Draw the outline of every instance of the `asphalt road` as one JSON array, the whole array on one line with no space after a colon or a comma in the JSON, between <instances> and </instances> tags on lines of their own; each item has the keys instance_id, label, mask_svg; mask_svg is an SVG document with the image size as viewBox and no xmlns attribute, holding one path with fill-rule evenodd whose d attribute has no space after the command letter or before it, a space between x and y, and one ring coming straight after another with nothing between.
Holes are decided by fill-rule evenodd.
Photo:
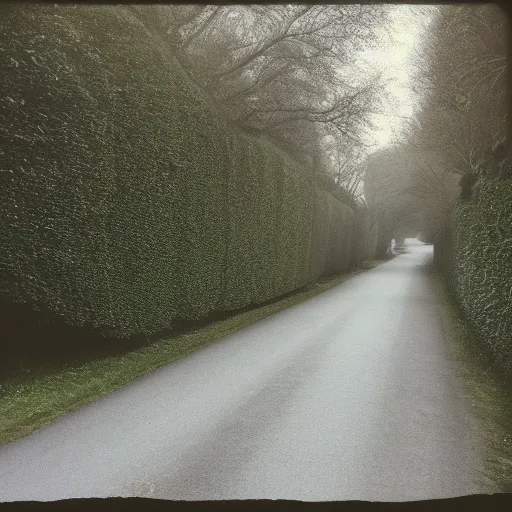
<instances>
[{"instance_id":1,"label":"asphalt road","mask_svg":"<svg viewBox=\"0 0 512 512\"><path fill-rule=\"evenodd\" d=\"M0 448L0 500L53 500L75 497L137 496L184 500L227 499L292 499L310 501L351 500L401 501L451 497L489 491L482 482L481 432L471 413L441 323L440 308L426 270L433 254L431 247L409 239L407 252L320 295L257 323L156 372L20 440Z\"/></svg>"}]
</instances>

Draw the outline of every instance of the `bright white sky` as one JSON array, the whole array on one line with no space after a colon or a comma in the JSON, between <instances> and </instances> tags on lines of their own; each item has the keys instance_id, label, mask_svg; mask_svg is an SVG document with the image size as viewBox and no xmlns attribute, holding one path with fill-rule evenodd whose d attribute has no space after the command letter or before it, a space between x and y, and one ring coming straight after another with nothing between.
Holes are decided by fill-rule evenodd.
<instances>
[{"instance_id":1,"label":"bright white sky","mask_svg":"<svg viewBox=\"0 0 512 512\"><path fill-rule=\"evenodd\" d=\"M395 43L390 46L377 50L364 51L361 56L363 60L373 64L376 68L384 71L385 78L389 78L390 82L385 93L387 105L385 115L374 115L374 121L377 126L377 130L373 135L373 142L379 145L374 150L380 149L396 140L404 123L403 117L407 118L413 115L417 103L417 99L411 89L414 79L414 70L410 63L415 46L419 45L423 37L427 37L420 25L419 17L428 22L431 17L432 7L424 6L395 6L393 16L394 21L391 29Z\"/></svg>"}]
</instances>

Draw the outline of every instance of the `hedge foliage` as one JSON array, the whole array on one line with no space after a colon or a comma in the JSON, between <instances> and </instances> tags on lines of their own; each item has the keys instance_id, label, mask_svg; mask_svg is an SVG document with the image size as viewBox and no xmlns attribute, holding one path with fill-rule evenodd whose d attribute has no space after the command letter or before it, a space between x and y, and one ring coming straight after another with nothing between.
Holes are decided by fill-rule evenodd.
<instances>
[{"instance_id":1,"label":"hedge foliage","mask_svg":"<svg viewBox=\"0 0 512 512\"><path fill-rule=\"evenodd\" d=\"M145 28L129 8L108 6L23 6L2 7L0 22L0 54L3 76L0 84L1 190L1 258L0 299L28 304L62 316L72 325L95 327L105 335L127 337L137 333L151 334L170 327L176 319L199 319L214 311L230 310L265 301L303 287L315 277L346 268L354 255L350 253L353 211L324 190L314 188L311 177L297 163L263 139L236 134L191 83L173 57L167 44Z\"/></svg>"},{"instance_id":2,"label":"hedge foliage","mask_svg":"<svg viewBox=\"0 0 512 512\"><path fill-rule=\"evenodd\" d=\"M220 310L228 310L264 302L304 286L308 283L309 254L311 221L311 182L290 158L264 140L241 135L232 138L234 150L227 183L227 201L228 207L226 257L226 273Z\"/></svg>"},{"instance_id":3,"label":"hedge foliage","mask_svg":"<svg viewBox=\"0 0 512 512\"><path fill-rule=\"evenodd\" d=\"M314 191L314 213L312 237L311 279L314 281L322 276L329 275L349 267L351 263L350 258L353 245L351 237L354 220L354 212L331 195L316 187Z\"/></svg>"},{"instance_id":4,"label":"hedge foliage","mask_svg":"<svg viewBox=\"0 0 512 512\"><path fill-rule=\"evenodd\" d=\"M354 267L359 265L366 260L371 260L377 257L377 246L379 231L376 216L376 212L371 212L367 207L359 206L355 211L354 219L352 227L351 240L351 255L350 266Z\"/></svg>"},{"instance_id":5,"label":"hedge foliage","mask_svg":"<svg viewBox=\"0 0 512 512\"><path fill-rule=\"evenodd\" d=\"M498 362L512 375L512 179L492 179L479 182L474 186L472 200L461 202L458 206L453 217L453 262L452 269L454 286L461 305L467 316L483 340L493 352Z\"/></svg>"},{"instance_id":6,"label":"hedge foliage","mask_svg":"<svg viewBox=\"0 0 512 512\"><path fill-rule=\"evenodd\" d=\"M6 207L2 248L12 266L11 289L2 292L59 313L77 325L111 326L117 335L152 331L167 326L174 316L194 317L216 307L220 296L220 271L225 253L221 236L225 218L223 191L227 145L220 143L228 130L186 80L181 71L124 8L18 6L2 17L2 64L6 71L2 85L2 149L2 172L7 181L2 189L2 207Z\"/></svg>"}]
</instances>

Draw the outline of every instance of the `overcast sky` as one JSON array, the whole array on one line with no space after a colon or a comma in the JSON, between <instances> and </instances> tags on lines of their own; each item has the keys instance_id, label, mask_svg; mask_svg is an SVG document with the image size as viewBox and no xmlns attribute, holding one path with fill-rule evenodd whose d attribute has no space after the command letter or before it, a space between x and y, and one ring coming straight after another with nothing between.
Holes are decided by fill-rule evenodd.
<instances>
[{"instance_id":1,"label":"overcast sky","mask_svg":"<svg viewBox=\"0 0 512 512\"><path fill-rule=\"evenodd\" d=\"M424 6L405 6L395 6L393 15L394 21L392 29L394 44L380 49L367 51L362 53L362 58L373 64L384 71L385 77L390 79L390 83L387 87L386 98L388 105L385 115L374 116L374 120L377 126L377 130L374 134L374 140L378 145L376 149L380 149L394 140L394 134L399 134L404 124L402 117L409 117L413 115L417 105L417 98L411 89L414 82L414 70L410 64L411 55L415 47L421 43L422 38L427 36L420 27L419 22L420 15L424 20L429 21L431 17L432 7Z\"/></svg>"}]
</instances>

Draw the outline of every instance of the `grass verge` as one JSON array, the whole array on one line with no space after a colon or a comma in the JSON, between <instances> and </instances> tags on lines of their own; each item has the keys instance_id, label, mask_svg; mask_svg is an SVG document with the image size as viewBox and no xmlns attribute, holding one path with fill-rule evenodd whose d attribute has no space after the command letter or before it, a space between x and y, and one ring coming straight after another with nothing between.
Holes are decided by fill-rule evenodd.
<instances>
[{"instance_id":1,"label":"grass verge","mask_svg":"<svg viewBox=\"0 0 512 512\"><path fill-rule=\"evenodd\" d=\"M35 430L53 422L63 415L81 407L124 386L134 380L189 354L194 351L269 316L303 301L327 290L370 268L377 266L381 261L364 262L357 270L325 279L298 293L276 302L211 324L195 332L161 340L144 347L125 354L66 365L50 374L42 376L18 375L0 387L0 444L4 444L28 435Z\"/></svg>"},{"instance_id":2,"label":"grass verge","mask_svg":"<svg viewBox=\"0 0 512 512\"><path fill-rule=\"evenodd\" d=\"M454 353L470 396L475 413L479 419L484 430L485 440L485 464L488 483L500 492L512 492L512 387L508 378L496 367L491 356L467 323L447 279L440 272L434 272L434 278L439 298L442 305L445 324L453 342Z\"/></svg>"}]
</instances>

